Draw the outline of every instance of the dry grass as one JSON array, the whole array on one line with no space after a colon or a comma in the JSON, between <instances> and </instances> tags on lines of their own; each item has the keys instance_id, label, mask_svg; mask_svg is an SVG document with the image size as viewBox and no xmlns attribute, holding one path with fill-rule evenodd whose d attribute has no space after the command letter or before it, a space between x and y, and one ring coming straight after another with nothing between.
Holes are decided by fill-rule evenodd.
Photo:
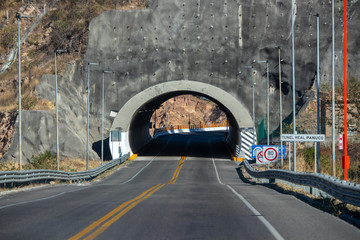
<instances>
[{"instance_id":1,"label":"dry grass","mask_svg":"<svg viewBox=\"0 0 360 240\"><path fill-rule=\"evenodd\" d=\"M80 159L72 159L66 158L60 161L60 171L73 172L86 171L86 160ZM0 171L14 171L19 170L19 164L17 163L12 162L9 162L5 163L0 163ZM101 161L89 161L89 169L93 169L101 165ZM23 164L23 169L28 169L27 164L25 164L24 166Z\"/></svg>"},{"instance_id":2,"label":"dry grass","mask_svg":"<svg viewBox=\"0 0 360 240\"><path fill-rule=\"evenodd\" d=\"M62 171L73 172L86 171L86 160L74 158L73 159L65 158L64 159L60 161L60 170ZM93 169L100 166L101 165L101 161L89 161L89 169Z\"/></svg>"}]
</instances>

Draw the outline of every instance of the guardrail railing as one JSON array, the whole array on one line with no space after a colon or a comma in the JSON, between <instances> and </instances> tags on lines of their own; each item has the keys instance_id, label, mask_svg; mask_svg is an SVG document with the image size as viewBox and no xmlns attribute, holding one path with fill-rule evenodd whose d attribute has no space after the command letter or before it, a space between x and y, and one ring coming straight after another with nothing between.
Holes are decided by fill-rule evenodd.
<instances>
[{"instance_id":1,"label":"guardrail railing","mask_svg":"<svg viewBox=\"0 0 360 240\"><path fill-rule=\"evenodd\" d=\"M259 179L268 179L270 183L285 181L290 183L317 189L327 194L328 195L347 203L360 207L360 185L353 183L341 180L331 176L316 173L294 172L279 169L260 171L254 169L247 160L244 160L243 163L247 172L252 178ZM311 193L315 190L309 189Z\"/></svg>"},{"instance_id":2,"label":"guardrail railing","mask_svg":"<svg viewBox=\"0 0 360 240\"><path fill-rule=\"evenodd\" d=\"M193 124L189 126L190 125L177 125L166 127L161 128L157 128L156 127L155 132L159 132L175 130L188 129L195 129L210 128L227 127L230 125L227 123L212 123L210 124L205 124L193 125Z\"/></svg>"},{"instance_id":3,"label":"guardrail railing","mask_svg":"<svg viewBox=\"0 0 360 240\"><path fill-rule=\"evenodd\" d=\"M34 170L12 171L0 171L0 184L19 183L31 182L36 181L47 180L78 181L90 180L96 177L106 171L124 162L128 159L130 155L126 154L120 158L109 161L98 167L87 171L77 172L68 172L52 170Z\"/></svg>"}]
</instances>

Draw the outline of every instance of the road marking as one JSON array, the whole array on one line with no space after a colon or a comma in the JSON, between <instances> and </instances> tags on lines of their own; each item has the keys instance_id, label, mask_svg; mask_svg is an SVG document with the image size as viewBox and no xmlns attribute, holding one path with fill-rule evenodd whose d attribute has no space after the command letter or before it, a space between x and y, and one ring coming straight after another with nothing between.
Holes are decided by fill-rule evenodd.
<instances>
[{"instance_id":1,"label":"road marking","mask_svg":"<svg viewBox=\"0 0 360 240\"><path fill-rule=\"evenodd\" d=\"M128 211L132 208L137 204L150 196L155 192L161 188L165 184L158 184L147 190L135 198L132 199L120 205L116 208L107 214L105 216L94 222L84 229L77 234L70 238L68 239L71 240L80 239L90 232L96 228L101 224L106 221L117 213L130 205L131 206L133 206L131 208L126 211ZM137 203L134 205L132 204Z\"/></svg>"},{"instance_id":2,"label":"road marking","mask_svg":"<svg viewBox=\"0 0 360 240\"><path fill-rule=\"evenodd\" d=\"M90 240L94 239L102 233L108 228L115 222L121 218L124 215L138 204L148 198L152 195L157 191L161 189L166 184L162 184L158 186L153 190L142 198L133 203L128 206L115 216L107 222L105 223L101 226L95 231L84 239L85 240Z\"/></svg>"},{"instance_id":3,"label":"road marking","mask_svg":"<svg viewBox=\"0 0 360 240\"><path fill-rule=\"evenodd\" d=\"M82 238L85 240L93 240L128 212L137 205L152 195L166 185L165 184L158 184L147 190L138 196L120 205L107 214L105 216L94 222L69 239L70 240L77 240ZM175 183L178 178L180 172L184 163L186 156L182 156L178 165L174 172L174 173L171 179L167 184L173 184ZM144 168L133 177L133 178L143 170Z\"/></svg>"},{"instance_id":4,"label":"road marking","mask_svg":"<svg viewBox=\"0 0 360 240\"><path fill-rule=\"evenodd\" d=\"M212 152L211 151L212 156L212 160L216 175L218 182L222 185L226 186L243 202L257 218L261 221L274 237L275 239L280 240L284 240L284 239L276 229L267 221L265 217L264 217L240 194L229 185L227 184L222 183L222 182L219 176L218 172L213 156ZM211 150L211 143L209 139L210 148Z\"/></svg>"},{"instance_id":5,"label":"road marking","mask_svg":"<svg viewBox=\"0 0 360 240\"><path fill-rule=\"evenodd\" d=\"M178 165L174 173L172 179L167 183L170 184L174 184L176 181L179 175L181 169L186 158L185 156L182 156Z\"/></svg>"}]
</instances>

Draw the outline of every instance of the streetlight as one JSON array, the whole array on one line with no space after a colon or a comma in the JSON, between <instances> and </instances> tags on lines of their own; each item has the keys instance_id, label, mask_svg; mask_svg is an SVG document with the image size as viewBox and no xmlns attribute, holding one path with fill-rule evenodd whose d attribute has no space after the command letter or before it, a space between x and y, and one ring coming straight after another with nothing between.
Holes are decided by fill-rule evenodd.
<instances>
[{"instance_id":1,"label":"streetlight","mask_svg":"<svg viewBox=\"0 0 360 240\"><path fill-rule=\"evenodd\" d=\"M190 100L191 96L190 93L188 97L189 99L189 124L188 122L189 126L189 132L190 130Z\"/></svg>"},{"instance_id":2,"label":"streetlight","mask_svg":"<svg viewBox=\"0 0 360 240\"><path fill-rule=\"evenodd\" d=\"M335 178L336 174L335 155L335 32L334 13L334 0L332 0L332 155L333 165L332 163L333 169L333 175Z\"/></svg>"},{"instance_id":3,"label":"streetlight","mask_svg":"<svg viewBox=\"0 0 360 240\"><path fill-rule=\"evenodd\" d=\"M320 118L319 107L320 97L319 93L320 75L320 61L319 48L320 50L319 41L319 14L316 14L317 22L317 134L320 134ZM317 169L317 172L321 173L320 154L320 142L316 142L315 155L315 166L316 164L315 169Z\"/></svg>"},{"instance_id":4,"label":"streetlight","mask_svg":"<svg viewBox=\"0 0 360 240\"><path fill-rule=\"evenodd\" d=\"M292 68L293 92L293 134L295 134L297 133L296 128L296 117L295 100L296 102L295 95L296 93L295 88L295 59L294 40L294 1L291 1L291 20L292 24L291 28L292 42ZM294 149L293 150L294 157L293 161L294 167L294 172L296 172L296 143L294 140L293 145Z\"/></svg>"},{"instance_id":5,"label":"streetlight","mask_svg":"<svg viewBox=\"0 0 360 240\"><path fill-rule=\"evenodd\" d=\"M250 66L242 66L245 68L251 68L252 72L252 100L253 116L253 145L256 144L255 135L256 131L255 128L255 109L254 94L255 96L254 87L255 83L254 80L255 82L254 76L255 78L255 73L253 65L248 65Z\"/></svg>"},{"instance_id":6,"label":"streetlight","mask_svg":"<svg viewBox=\"0 0 360 240\"><path fill-rule=\"evenodd\" d=\"M269 64L268 60L264 60L260 61L256 61L259 63L266 63L267 80L267 111L266 109L267 113L267 145L269 145L270 133L269 135L270 130L269 119Z\"/></svg>"},{"instance_id":7,"label":"streetlight","mask_svg":"<svg viewBox=\"0 0 360 240\"><path fill-rule=\"evenodd\" d=\"M19 126L19 169L21 172L22 168L22 140L21 115L21 54L20 41L21 43L20 36L20 20L23 18L32 18L32 16L20 15L20 13L17 13L16 15L18 26L18 94L19 94L18 98L19 104L18 102L19 114L18 122Z\"/></svg>"},{"instance_id":8,"label":"streetlight","mask_svg":"<svg viewBox=\"0 0 360 240\"><path fill-rule=\"evenodd\" d=\"M104 148L103 135L103 131L104 115L104 77L105 73L114 73L111 71L103 71L102 76L102 113L101 130L101 164L103 164L103 156Z\"/></svg>"},{"instance_id":9,"label":"streetlight","mask_svg":"<svg viewBox=\"0 0 360 240\"><path fill-rule=\"evenodd\" d=\"M280 150L281 162L281 167L283 167L283 153L282 151L283 147L283 143L281 139L282 131L282 88L281 69L281 60L282 62L281 55L281 47L279 46L277 47L278 51L278 55L279 63L278 62L279 68L279 96L280 114L280 140L281 146Z\"/></svg>"},{"instance_id":10,"label":"streetlight","mask_svg":"<svg viewBox=\"0 0 360 240\"><path fill-rule=\"evenodd\" d=\"M87 87L88 91L87 102L87 141L86 150L87 148L86 155L86 170L88 170L89 164L89 120L90 102L90 66L93 65L99 65L99 63L89 62L88 63L88 70Z\"/></svg>"},{"instance_id":11,"label":"streetlight","mask_svg":"<svg viewBox=\"0 0 360 240\"><path fill-rule=\"evenodd\" d=\"M68 50L60 50L56 49L54 52L55 68L55 96L56 114L56 152L57 168L58 172L59 170L59 162L60 158L59 155L59 137L58 120L58 90L57 73L57 63L56 59L57 53L68 53Z\"/></svg>"}]
</instances>

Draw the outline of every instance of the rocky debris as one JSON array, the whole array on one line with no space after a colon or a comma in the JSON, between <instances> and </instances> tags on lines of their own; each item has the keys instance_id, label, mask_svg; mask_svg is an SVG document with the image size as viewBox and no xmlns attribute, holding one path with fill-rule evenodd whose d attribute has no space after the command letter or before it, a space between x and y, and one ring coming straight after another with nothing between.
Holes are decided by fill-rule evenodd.
<instances>
[{"instance_id":1,"label":"rocky debris","mask_svg":"<svg viewBox=\"0 0 360 240\"><path fill-rule=\"evenodd\" d=\"M9 147L11 143L13 134L14 132L14 127L16 122L17 116L17 112L0 112L0 157L2 157Z\"/></svg>"},{"instance_id":2,"label":"rocky debris","mask_svg":"<svg viewBox=\"0 0 360 240\"><path fill-rule=\"evenodd\" d=\"M189 99L188 95L181 95L168 100L156 111L156 126L157 128L165 126L166 121L165 112L165 106L166 104L168 118L167 121L168 126L187 125L189 120ZM213 123L222 123L226 121L226 116L224 112L219 109L215 103L202 97L196 96L190 96L190 120L192 125L204 124ZM155 120L155 114L151 117L151 121L154 126Z\"/></svg>"}]
</instances>

